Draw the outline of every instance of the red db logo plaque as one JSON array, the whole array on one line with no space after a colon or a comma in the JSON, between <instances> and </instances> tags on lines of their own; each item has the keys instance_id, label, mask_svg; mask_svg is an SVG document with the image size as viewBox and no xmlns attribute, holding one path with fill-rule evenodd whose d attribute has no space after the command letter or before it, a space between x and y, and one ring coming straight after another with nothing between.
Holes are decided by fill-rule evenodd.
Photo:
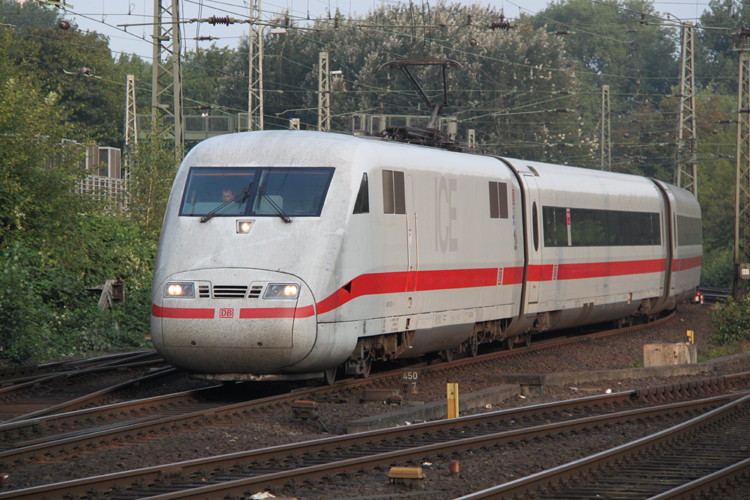
<instances>
[{"instance_id":1,"label":"red db logo plaque","mask_svg":"<svg viewBox=\"0 0 750 500\"><path fill-rule=\"evenodd\" d=\"M235 311L231 308L221 308L220 311L220 318L233 318L234 312Z\"/></svg>"}]
</instances>

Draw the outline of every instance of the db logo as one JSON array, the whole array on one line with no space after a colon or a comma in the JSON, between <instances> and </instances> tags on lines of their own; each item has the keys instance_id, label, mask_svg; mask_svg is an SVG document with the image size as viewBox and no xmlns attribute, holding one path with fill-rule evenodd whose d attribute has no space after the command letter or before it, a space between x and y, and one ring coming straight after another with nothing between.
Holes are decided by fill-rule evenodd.
<instances>
[{"instance_id":1,"label":"db logo","mask_svg":"<svg viewBox=\"0 0 750 500\"><path fill-rule=\"evenodd\" d=\"M231 308L221 308L220 311L220 318L233 318L234 312L235 311Z\"/></svg>"}]
</instances>

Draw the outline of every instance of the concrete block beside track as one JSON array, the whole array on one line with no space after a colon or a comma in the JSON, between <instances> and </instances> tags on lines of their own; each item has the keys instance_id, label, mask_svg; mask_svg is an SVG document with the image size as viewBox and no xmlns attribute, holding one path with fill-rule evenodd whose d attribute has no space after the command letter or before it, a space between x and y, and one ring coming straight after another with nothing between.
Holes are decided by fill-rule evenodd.
<instances>
[{"instance_id":1,"label":"concrete block beside track","mask_svg":"<svg viewBox=\"0 0 750 500\"><path fill-rule=\"evenodd\" d=\"M447 414L447 399L421 405L404 408L393 412L364 418L353 421L347 423L347 433L350 434L404 425L408 422L414 422L415 420L428 421L446 418ZM489 404L498 404L507 399L520 393L520 384L515 384L502 385L466 394L459 394L459 405L461 412Z\"/></svg>"}]
</instances>

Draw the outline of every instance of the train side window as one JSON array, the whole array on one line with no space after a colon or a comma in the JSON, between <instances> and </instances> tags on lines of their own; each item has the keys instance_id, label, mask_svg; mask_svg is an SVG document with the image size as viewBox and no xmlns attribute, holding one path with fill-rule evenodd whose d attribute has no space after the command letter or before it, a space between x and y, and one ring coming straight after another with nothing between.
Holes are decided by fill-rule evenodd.
<instances>
[{"instance_id":1,"label":"train side window","mask_svg":"<svg viewBox=\"0 0 750 500\"><path fill-rule=\"evenodd\" d=\"M404 173L397 171L383 170L383 189L384 213L389 214L406 214Z\"/></svg>"},{"instance_id":2,"label":"train side window","mask_svg":"<svg viewBox=\"0 0 750 500\"><path fill-rule=\"evenodd\" d=\"M677 223L677 246L699 245L702 244L702 234L701 219L679 215L676 215Z\"/></svg>"},{"instance_id":3,"label":"train side window","mask_svg":"<svg viewBox=\"0 0 750 500\"><path fill-rule=\"evenodd\" d=\"M567 211L565 208L542 206L542 217L543 239L545 247L563 247L568 246L567 217Z\"/></svg>"},{"instance_id":4,"label":"train side window","mask_svg":"<svg viewBox=\"0 0 750 500\"><path fill-rule=\"evenodd\" d=\"M535 251L538 251L539 245L539 235L537 206L535 202L532 205L533 232L533 239L534 247Z\"/></svg>"},{"instance_id":5,"label":"train side window","mask_svg":"<svg viewBox=\"0 0 750 500\"><path fill-rule=\"evenodd\" d=\"M489 184L490 212L490 218L508 219L507 187L507 183L494 182L490 181Z\"/></svg>"},{"instance_id":6,"label":"train side window","mask_svg":"<svg viewBox=\"0 0 750 500\"><path fill-rule=\"evenodd\" d=\"M367 173L363 173L363 175L360 186L355 203L353 214L369 213L369 197L368 178Z\"/></svg>"}]
</instances>

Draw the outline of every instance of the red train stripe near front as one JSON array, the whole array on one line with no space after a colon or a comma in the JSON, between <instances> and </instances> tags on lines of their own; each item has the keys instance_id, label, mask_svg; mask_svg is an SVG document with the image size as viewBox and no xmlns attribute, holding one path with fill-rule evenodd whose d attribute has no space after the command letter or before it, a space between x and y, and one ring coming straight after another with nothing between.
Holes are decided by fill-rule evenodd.
<instances>
[{"instance_id":1,"label":"red train stripe near front","mask_svg":"<svg viewBox=\"0 0 750 500\"><path fill-rule=\"evenodd\" d=\"M152 304L152 309L151 314L156 317L166 318L189 319L213 319L215 316L215 309L209 308L182 308L162 307Z\"/></svg>"}]
</instances>

